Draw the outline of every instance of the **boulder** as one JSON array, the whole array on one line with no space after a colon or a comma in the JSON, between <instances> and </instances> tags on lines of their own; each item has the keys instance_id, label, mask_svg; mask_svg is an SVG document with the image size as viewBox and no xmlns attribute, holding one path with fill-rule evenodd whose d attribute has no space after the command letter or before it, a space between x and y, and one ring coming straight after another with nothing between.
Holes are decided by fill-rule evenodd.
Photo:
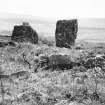
<instances>
[{"instance_id":1,"label":"boulder","mask_svg":"<svg viewBox=\"0 0 105 105\"><path fill-rule=\"evenodd\" d=\"M52 54L54 55L50 55L49 57L44 56L40 58L40 63L41 67L45 67L47 69L45 70L52 68L53 70L57 68L62 69L60 70L69 69L74 68L72 67L76 65L76 61L74 60L77 58L73 58L73 60L70 55L66 55L56 54L58 55Z\"/></svg>"},{"instance_id":2,"label":"boulder","mask_svg":"<svg viewBox=\"0 0 105 105\"><path fill-rule=\"evenodd\" d=\"M73 68L73 66L77 63L75 62L74 61L71 57L70 55L62 55L58 54L56 55L52 55L49 57L49 61L48 65L52 68L54 69L59 68L63 70L65 69L69 69Z\"/></svg>"},{"instance_id":3,"label":"boulder","mask_svg":"<svg viewBox=\"0 0 105 105\"><path fill-rule=\"evenodd\" d=\"M14 29L12 35L11 40L18 42L30 42L34 44L37 44L38 42L38 35L36 31L32 29L32 28L27 22L23 22L23 25L15 26L14 25Z\"/></svg>"},{"instance_id":4,"label":"boulder","mask_svg":"<svg viewBox=\"0 0 105 105\"><path fill-rule=\"evenodd\" d=\"M72 19L74 20L61 20L57 21L55 33L56 45L58 47L72 48L70 47L73 45L74 45L76 37L77 37L78 25L77 19Z\"/></svg>"}]
</instances>

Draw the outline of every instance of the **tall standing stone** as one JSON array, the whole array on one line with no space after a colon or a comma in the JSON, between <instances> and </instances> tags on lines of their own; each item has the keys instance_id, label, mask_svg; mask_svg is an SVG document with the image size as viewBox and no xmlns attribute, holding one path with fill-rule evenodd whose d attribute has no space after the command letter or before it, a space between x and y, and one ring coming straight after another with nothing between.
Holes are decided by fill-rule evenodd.
<instances>
[{"instance_id":1,"label":"tall standing stone","mask_svg":"<svg viewBox=\"0 0 105 105\"><path fill-rule=\"evenodd\" d=\"M78 25L77 19L72 19L74 20L61 20L57 21L55 34L56 44L57 47L62 47L69 48L73 45L74 45L76 37L77 37Z\"/></svg>"},{"instance_id":2,"label":"tall standing stone","mask_svg":"<svg viewBox=\"0 0 105 105\"><path fill-rule=\"evenodd\" d=\"M32 29L32 28L27 22L23 22L23 24L18 26L14 26L14 29L12 35L11 40L18 42L30 42L34 44L37 44L38 42L38 35L36 31Z\"/></svg>"}]
</instances>

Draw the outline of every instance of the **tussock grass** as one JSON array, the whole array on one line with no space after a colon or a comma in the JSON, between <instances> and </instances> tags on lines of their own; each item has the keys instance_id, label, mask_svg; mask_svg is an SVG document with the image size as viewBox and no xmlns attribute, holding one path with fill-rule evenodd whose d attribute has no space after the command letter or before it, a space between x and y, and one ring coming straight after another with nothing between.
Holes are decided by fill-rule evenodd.
<instances>
[{"instance_id":1,"label":"tussock grass","mask_svg":"<svg viewBox=\"0 0 105 105\"><path fill-rule=\"evenodd\" d=\"M86 62L88 58L92 57L92 54L96 56L97 52L93 52L93 49L75 50L75 48L70 49L62 48L58 48L53 46L49 46L44 44L35 45L28 43L20 43L15 47L8 46L0 49L0 68L3 73L3 75L8 75L13 77L11 79L14 81L11 83L4 80L3 81L3 85L5 93L4 94L5 105L8 105L8 100L9 101L11 102L10 105L95 105L93 104L100 105L104 105L105 103L105 82L104 77L105 79L103 68L97 68L99 67L89 69L84 67L84 66L81 62ZM80 62L82 65L80 66L76 66L71 69L66 70L66 69L62 71L62 70L56 68L55 70L51 71L51 67L47 70L43 69L39 66L38 67L40 60L41 56L49 56L53 54L71 55L72 60ZM37 69L37 72L34 70Z\"/></svg>"}]
</instances>

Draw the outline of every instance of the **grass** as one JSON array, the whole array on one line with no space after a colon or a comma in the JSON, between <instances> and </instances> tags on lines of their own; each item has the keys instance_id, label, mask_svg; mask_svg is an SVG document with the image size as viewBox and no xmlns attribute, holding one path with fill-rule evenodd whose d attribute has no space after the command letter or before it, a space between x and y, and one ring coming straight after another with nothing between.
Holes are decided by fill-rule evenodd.
<instances>
[{"instance_id":1,"label":"grass","mask_svg":"<svg viewBox=\"0 0 105 105\"><path fill-rule=\"evenodd\" d=\"M3 79L3 87L5 92L4 97L5 105L8 105L8 101L10 105L104 105L105 103L105 82L104 77L105 79L103 68L95 67L97 68L85 68L84 63L82 63L87 61L87 58L91 58L91 54L95 55L99 54L98 50L96 49L100 49L100 53L104 54L104 48L102 47L98 48L94 47L89 47L89 49L85 48L81 50L76 50L75 48L69 49L63 48L59 48L52 46L45 45L38 44L40 45L33 45L29 43L21 43L14 47L8 46L0 49L0 54L1 52L0 59L0 67L3 72L3 75L7 75L14 81L12 82L6 81L6 78ZM41 59L40 61L41 56L46 56L48 57L53 54L63 54L63 55L67 54L71 57L71 61L78 62L82 65L78 66L74 66L73 68L67 70L67 69L63 70L59 69L59 67L52 71L50 67L48 70L47 70L40 66L38 67L40 64ZM26 74L22 73L23 71L26 71ZM37 67L37 73L35 70ZM1 104L3 103L1 99ZM27 77L27 73L29 74Z\"/></svg>"}]
</instances>

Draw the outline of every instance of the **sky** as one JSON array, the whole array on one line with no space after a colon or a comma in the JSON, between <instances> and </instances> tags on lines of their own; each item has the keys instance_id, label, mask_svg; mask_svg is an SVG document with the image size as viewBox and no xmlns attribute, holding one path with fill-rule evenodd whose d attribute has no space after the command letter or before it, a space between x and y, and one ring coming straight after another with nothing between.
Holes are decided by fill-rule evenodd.
<instances>
[{"instance_id":1,"label":"sky","mask_svg":"<svg viewBox=\"0 0 105 105\"><path fill-rule=\"evenodd\" d=\"M17 14L28 15L40 17L47 18L57 19L64 18L105 18L105 0L0 0L0 13L12 13Z\"/></svg>"}]
</instances>

